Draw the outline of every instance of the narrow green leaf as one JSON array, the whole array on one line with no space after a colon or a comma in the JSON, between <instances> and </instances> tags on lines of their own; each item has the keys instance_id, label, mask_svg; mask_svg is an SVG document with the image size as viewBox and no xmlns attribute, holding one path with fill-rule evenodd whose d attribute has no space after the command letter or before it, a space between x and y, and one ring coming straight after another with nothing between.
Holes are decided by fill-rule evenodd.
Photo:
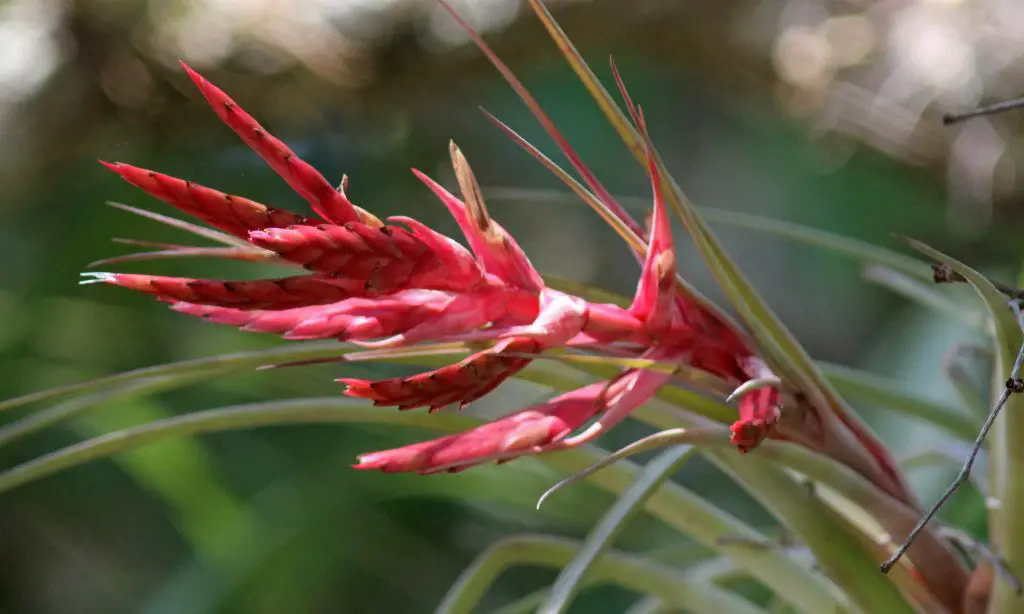
<instances>
[{"instance_id":1,"label":"narrow green leaf","mask_svg":"<svg viewBox=\"0 0 1024 614\"><path fill-rule=\"evenodd\" d=\"M981 298L995 324L997 341L997 353L1008 374L1020 348L1022 335L1020 327L1009 305L1009 299L996 288L988 278L964 264L916 240L906 239L908 244L936 262L948 264L958 273L964 277Z\"/></svg>"},{"instance_id":2,"label":"narrow green leaf","mask_svg":"<svg viewBox=\"0 0 1024 614\"><path fill-rule=\"evenodd\" d=\"M904 390L895 382L884 377L837 364L818 362L819 366L833 385L845 397L888 408L902 414L922 419L965 441L972 441L981 423L979 419L964 409L928 400Z\"/></svg>"},{"instance_id":3,"label":"narrow green leaf","mask_svg":"<svg viewBox=\"0 0 1024 614\"><path fill-rule=\"evenodd\" d=\"M767 442L752 453L756 457L763 458L806 477L816 484L824 502L837 511L867 536L877 538L877 527L881 526L887 534L884 544L893 547L892 536L904 536L916 523L920 515L917 509L897 500L848 467L832 459L799 446L772 441ZM945 579L945 598L951 598L959 592L958 584L964 583L963 569L945 541L931 529L921 534L911 553L916 560L923 561L932 568L929 572ZM899 585L910 593L919 580L906 578ZM833 498L826 496L830 491L845 500L845 507L835 507Z\"/></svg>"},{"instance_id":4,"label":"narrow green leaf","mask_svg":"<svg viewBox=\"0 0 1024 614\"><path fill-rule=\"evenodd\" d=\"M19 465L0 473L0 493L73 467L168 438L275 425L321 423L366 423L404 425L453 433L470 428L479 422L464 415L420 412L387 412L342 397L281 401L226 407L183 415L97 437ZM692 536L707 547L720 551L808 614L850 611L843 597L824 579L781 554L719 544L719 538L728 536L756 540L762 538L758 532L679 485L669 482L649 498L647 511L667 524ZM587 446L553 454L543 455L535 459L563 474L574 473L597 462L605 453L594 447ZM628 461L623 461L587 478L589 483L616 495L624 491L637 477L639 469Z\"/></svg>"},{"instance_id":5,"label":"narrow green leaf","mask_svg":"<svg viewBox=\"0 0 1024 614\"><path fill-rule=\"evenodd\" d=\"M747 326L747 331L758 340L758 346L777 373L803 392L824 418L842 420L858 439L874 442L872 433L858 418L816 367L809 356L731 259L666 169L653 144L635 130L619 130L621 136L642 166L647 167L647 151L653 156L670 204L682 219L699 251L726 295ZM531 5L545 24L565 56L614 126L625 125L625 117L556 24L541 2L532 0ZM877 462L894 466L892 459L876 458L885 455L884 447L876 446L871 459L864 446L853 445L847 451L851 461L866 471L874 473L880 482L896 480L892 486L898 490L906 487L897 477L877 470ZM878 593L893 597L892 586L876 581ZM869 592L860 593L861 597L871 597ZM822 542L818 546L826 549L829 544ZM811 544L817 554L818 548Z\"/></svg>"},{"instance_id":6,"label":"narrow green leaf","mask_svg":"<svg viewBox=\"0 0 1024 614\"><path fill-rule=\"evenodd\" d=\"M687 533L697 541L724 554L791 603L807 614L822 612L853 612L852 608L841 593L812 572L784 554L768 550L758 550L738 545L735 540L759 541L764 539L761 534L744 525L723 510L714 506L674 483L667 483L649 499L647 507L648 512ZM636 470L630 461L622 461L588 477L588 482L614 492L621 492L635 479ZM569 453L552 454L546 459L547 463L567 473L578 471L587 465L577 464L576 459ZM799 575L811 584L802 587L791 583ZM735 451L727 450L726 454L739 458ZM762 557L769 557L773 563L765 562Z\"/></svg>"},{"instance_id":7,"label":"narrow green leaf","mask_svg":"<svg viewBox=\"0 0 1024 614\"><path fill-rule=\"evenodd\" d=\"M862 263L883 266L900 272L912 278L930 281L931 273L926 264L918 260L888 249L863 241L795 223L756 215L708 207L700 207L700 214L709 222L744 228L788 239L808 245L819 247L831 252L849 257Z\"/></svg>"},{"instance_id":8,"label":"narrow green leaf","mask_svg":"<svg viewBox=\"0 0 1024 614\"><path fill-rule=\"evenodd\" d=\"M569 363L610 367L618 369L642 369L665 374L669 374L679 370L679 366L673 363L641 358L621 357L603 355L570 353L562 351L551 351L544 354L530 354L508 353L509 356L521 356L529 358L555 360Z\"/></svg>"},{"instance_id":9,"label":"narrow green leaf","mask_svg":"<svg viewBox=\"0 0 1024 614\"><path fill-rule=\"evenodd\" d=\"M207 239L230 246L248 250L267 251L239 238L217 230L151 211L108 200L107 205L172 227Z\"/></svg>"},{"instance_id":10,"label":"narrow green leaf","mask_svg":"<svg viewBox=\"0 0 1024 614\"><path fill-rule=\"evenodd\" d=\"M0 402L0 412L66 395L94 390L103 390L122 384L152 377L214 374L233 369L251 369L268 364L333 357L345 352L346 346L334 341L303 344L284 345L268 349L225 354L130 370L104 377L43 390Z\"/></svg>"},{"instance_id":11,"label":"narrow green leaf","mask_svg":"<svg viewBox=\"0 0 1024 614\"><path fill-rule=\"evenodd\" d=\"M673 614L673 608L664 602L660 597L654 596L649 596L637 601L632 606L622 614Z\"/></svg>"},{"instance_id":12,"label":"narrow green leaf","mask_svg":"<svg viewBox=\"0 0 1024 614\"><path fill-rule=\"evenodd\" d=\"M249 250L235 247L197 247L172 245L165 249L132 253L104 258L88 263L90 268L130 262L140 262L167 259L192 258L210 258L262 262L280 264L284 260L271 252ZM114 239L116 243L140 244L141 242Z\"/></svg>"},{"instance_id":13,"label":"narrow green leaf","mask_svg":"<svg viewBox=\"0 0 1024 614\"><path fill-rule=\"evenodd\" d=\"M688 445L698 443L720 443L727 446L729 439L729 431L719 428L713 429L671 429L663 430L637 440L614 452L607 455L596 463L559 481L542 494L537 503L537 508L540 509L544 502L559 490L584 479L588 476L616 462L640 453L670 446Z\"/></svg>"},{"instance_id":14,"label":"narrow green leaf","mask_svg":"<svg viewBox=\"0 0 1024 614\"><path fill-rule=\"evenodd\" d=\"M900 272L910 278L922 281L931 281L931 273L926 263L891 250L862 241L796 223L751 214L703 206L697 208L703 218L713 225L721 225L752 230L823 249L836 254L848 257L867 265L877 265ZM571 195L556 191L509 187L488 187L487 192L489 199L534 203L568 204L577 202ZM644 210L650 206L649 200L630 196L616 196L617 200L628 208Z\"/></svg>"},{"instance_id":15,"label":"narrow green leaf","mask_svg":"<svg viewBox=\"0 0 1024 614\"><path fill-rule=\"evenodd\" d=\"M546 587L538 589L511 602L507 603L493 611L493 614L533 614L536 610L537 606L543 601L549 589ZM588 580L583 584L588 587L596 583L592 580Z\"/></svg>"},{"instance_id":16,"label":"narrow green leaf","mask_svg":"<svg viewBox=\"0 0 1024 614\"><path fill-rule=\"evenodd\" d=\"M673 375L675 383L691 385L702 392L721 397L727 396L732 390L723 380L709 373L693 368L649 359L573 353L558 349L554 349L541 354L522 354L511 352L507 356L519 356L540 360L554 360L573 365L589 367L588 371L596 374L600 372L603 379L609 379L622 369L643 369ZM693 398L694 392L677 388L667 388L664 396L680 399L689 397ZM727 410L723 413L716 413L712 415L723 415L730 419L734 417L734 411ZM703 403L697 403L702 406L710 407Z\"/></svg>"},{"instance_id":17,"label":"narrow green leaf","mask_svg":"<svg viewBox=\"0 0 1024 614\"><path fill-rule=\"evenodd\" d=\"M936 286L930 279L926 282L900 271L881 266L870 266L865 268L863 275L866 280L882 286L922 306L944 315L953 317L973 328L983 330L989 329L989 320L984 312L966 307L952 300L946 295L937 291Z\"/></svg>"},{"instance_id":18,"label":"narrow green leaf","mask_svg":"<svg viewBox=\"0 0 1024 614\"><path fill-rule=\"evenodd\" d=\"M601 580L619 585L642 594L653 593L678 608L697 614L763 614L756 606L738 596L717 587L689 582L682 574L639 557L619 552L608 552L593 565L592 575ZM537 565L551 567L561 567L570 561L580 548L579 542L547 536L520 536L507 539L493 546L462 574L436 610L437 614L470 614L498 575L512 565Z\"/></svg>"},{"instance_id":19,"label":"narrow green leaf","mask_svg":"<svg viewBox=\"0 0 1024 614\"><path fill-rule=\"evenodd\" d=\"M646 247L638 235L618 216L610 209L608 204L581 184L566 171L509 126L488 112L484 111L485 115L507 136L544 166L558 178L573 192L583 200L635 251L641 253L645 251ZM530 107L535 113L539 113L539 107L534 103ZM563 151L567 156L571 153ZM491 61L497 61L496 57ZM517 83L513 82L513 88Z\"/></svg>"},{"instance_id":20,"label":"narrow green leaf","mask_svg":"<svg viewBox=\"0 0 1024 614\"><path fill-rule=\"evenodd\" d=\"M712 583L722 583L743 578L746 574L727 559L720 557L705 560L687 569L687 576L697 581ZM788 548L790 555L795 557L799 551L804 554L804 562L809 565L813 565L813 560L809 555L809 551L805 548L801 546ZM656 560L663 561L663 553L667 548L657 550L644 553ZM787 549L784 545L779 544L780 549Z\"/></svg>"},{"instance_id":21,"label":"narrow green leaf","mask_svg":"<svg viewBox=\"0 0 1024 614\"><path fill-rule=\"evenodd\" d=\"M804 518L791 518L784 513L794 502L787 490L780 490L774 480L779 480L779 472L791 470L830 487L877 518L891 534L906 533L919 517L917 510L899 501L846 465L801 446L770 440L764 442L746 457L742 457L733 450L725 448L727 438L704 437L691 442L702 447L702 454L714 464L733 476L740 485L778 514L779 520L790 528L794 534L801 535L816 557L866 557L862 561L866 575L856 581L872 583L879 580L874 561L880 558L866 553L859 547L844 553L834 549L836 544L822 537L832 531L842 531L838 519L825 517L818 520L825 526L809 537L802 532L809 526ZM951 551L930 530L922 533L913 555L927 561L929 576L940 594L951 600L956 598L966 581L965 569ZM657 411L662 401L656 400L640 408L633 414L635 418L656 428L669 428L682 420L685 426L706 426L699 423L689 423L683 416ZM902 576L891 578L910 593L915 590L907 582L918 582ZM774 467L762 463L750 462L750 458L763 458L779 465ZM847 577L836 577L845 584Z\"/></svg>"},{"instance_id":22,"label":"narrow green leaf","mask_svg":"<svg viewBox=\"0 0 1024 614\"><path fill-rule=\"evenodd\" d=\"M588 535L577 555L559 574L546 601L536 611L545 614L561 614L568 609L585 576L590 572L605 550L610 547L626 525L641 512L648 499L661 484L672 476L692 455L695 449L687 445L678 445L667 449L646 465L638 478L620 497Z\"/></svg>"},{"instance_id":23,"label":"narrow green leaf","mask_svg":"<svg viewBox=\"0 0 1024 614\"><path fill-rule=\"evenodd\" d=\"M621 110L588 65L541 0L529 0L531 8L548 31L550 36L558 47L564 58L577 75L609 122L630 149L634 156L640 159L645 158L646 153L639 134L632 122Z\"/></svg>"},{"instance_id":24,"label":"narrow green leaf","mask_svg":"<svg viewBox=\"0 0 1024 614\"><path fill-rule=\"evenodd\" d=\"M73 418L93 407L114 401L150 394L186 384L190 379L186 376L166 376L162 377L154 377L124 384L120 387L70 399L47 409L30 414L18 420L0 427L0 447L4 447L19 439L59 423Z\"/></svg>"},{"instance_id":25,"label":"narrow green leaf","mask_svg":"<svg viewBox=\"0 0 1024 614\"><path fill-rule=\"evenodd\" d=\"M915 614L914 608L905 601L891 579L877 572L878 561L865 546L811 490L775 467L747 462L731 451L710 451L710 455L717 460L717 464L746 486L748 491L809 546L819 564L846 592L862 611L907 614Z\"/></svg>"},{"instance_id":26,"label":"narrow green leaf","mask_svg":"<svg viewBox=\"0 0 1024 614\"><path fill-rule=\"evenodd\" d=\"M945 364L944 369L947 379L953 388L962 405L981 421L989 412L989 404L988 393L963 364L959 362L955 355Z\"/></svg>"}]
</instances>

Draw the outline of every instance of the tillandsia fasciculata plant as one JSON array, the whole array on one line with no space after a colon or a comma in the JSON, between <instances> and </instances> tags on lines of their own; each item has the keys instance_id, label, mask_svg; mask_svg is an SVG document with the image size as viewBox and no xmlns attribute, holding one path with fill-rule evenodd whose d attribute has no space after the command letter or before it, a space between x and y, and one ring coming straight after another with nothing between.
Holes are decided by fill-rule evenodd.
<instances>
[{"instance_id":1,"label":"tillandsia fasciculata plant","mask_svg":"<svg viewBox=\"0 0 1024 614\"><path fill-rule=\"evenodd\" d=\"M983 300L995 350L998 409L988 441L990 546L938 523L919 523L922 511L896 458L859 418L850 400L882 404L972 441L981 419L962 408L922 400L877 377L812 360L725 251L706 220L750 226L844 253L869 265L875 279L894 288L934 294L928 262L799 226L694 208L661 160L640 107L628 95L622 75L611 65L621 101L610 96L539 0L531 7L650 181L649 217L642 224L601 184L519 81L453 9L448 11L499 70L571 163L575 177L490 114L488 118L614 228L639 263L639 281L631 298L538 273L511 235L492 217L465 155L452 143L450 153L461 198L418 171L413 171L456 220L467 247L407 216L381 220L346 197L346 178L337 189L211 83L185 65L184 70L219 117L311 206L317 217L306 217L128 164L103 163L125 180L213 228L127 207L120 207L220 243L217 247L162 245L155 251L107 259L104 263L175 257L212 256L293 266L303 272L274 280L228 281L120 273L87 273L87 283L107 283L154 295L176 311L218 323L314 343L141 369L2 402L4 410L73 393L91 392L1 426L0 446L109 400L255 366L390 360L432 369L419 374L376 381L342 377L345 398L287 400L194 412L89 440L0 472L0 491L167 437L287 423L337 422L397 424L444 432L440 438L360 456L355 467L386 472L451 473L529 455L564 477L544 497L581 479L618 496L583 542L535 535L512 538L489 549L451 588L438 612L471 613L500 571L519 563L561 568L551 589L525 598L519 608L563 613L580 590L599 582L615 583L642 596L633 611L863 613L1007 613L1024 611L1019 579L1024 572L1024 448L1018 357L1023 337L1007 292L967 266L918 242L908 241L950 281L968 282ZM797 540L780 544L669 479L694 454L702 455L729 475L778 519ZM719 554L714 573L677 569L648 556L611 549L622 527L645 511ZM512 378L530 381L555 391L550 400L486 422L434 409L470 404ZM738 316L735 321L678 275L671 215L677 216ZM626 418L644 423L657 431L612 454L595 447L597 438ZM749 601L720 581L738 575L754 578L770 590L775 606ZM641 467L625 458L652 449L659 454ZM915 529L904 558L897 545ZM559 361L564 370L539 368L544 361Z\"/></svg>"}]
</instances>

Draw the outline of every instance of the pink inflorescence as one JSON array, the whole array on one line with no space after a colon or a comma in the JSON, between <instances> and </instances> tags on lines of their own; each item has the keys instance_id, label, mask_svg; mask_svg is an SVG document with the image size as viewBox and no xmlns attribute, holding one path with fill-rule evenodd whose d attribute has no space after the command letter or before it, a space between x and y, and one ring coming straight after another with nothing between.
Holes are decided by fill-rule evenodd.
<instances>
[{"instance_id":1,"label":"pink inflorescence","mask_svg":"<svg viewBox=\"0 0 1024 614\"><path fill-rule=\"evenodd\" d=\"M483 396L526 367L538 353L558 348L577 348L704 370L735 386L762 375L748 365L761 365L743 338L729 324L677 290L673 239L655 163L649 165L654 194L653 210L639 282L631 306L592 303L547 286L513 238L467 195L464 202L419 172L413 171L449 210L463 232L468 248L408 217L391 217L385 223L356 205L280 141L269 134L222 91L186 66L185 70L218 115L308 203L319 218L310 218L127 164L103 164L153 196L278 259L305 269L304 275L253 281L208 280L135 274L97 273L97 280L155 295L179 312L253 331L275 333L292 340L335 339L381 349L427 342L471 341L488 343L488 347L457 362L426 373L377 381L343 378L347 395L404 410L423 407L433 410L452 404L463 406ZM361 456L356 468L427 473L461 470L478 464L571 447L589 441L615 425L672 379L671 369L628 368L610 381L591 384L462 433L422 443ZM732 426L734 444L745 453L774 431L780 405L778 389L768 386L746 391L739 400L740 419Z\"/></svg>"}]
</instances>

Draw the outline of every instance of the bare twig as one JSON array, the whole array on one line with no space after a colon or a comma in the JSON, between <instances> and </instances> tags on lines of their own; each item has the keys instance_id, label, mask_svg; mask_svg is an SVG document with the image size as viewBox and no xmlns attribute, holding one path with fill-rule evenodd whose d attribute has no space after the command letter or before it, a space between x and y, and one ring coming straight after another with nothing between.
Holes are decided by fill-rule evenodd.
<instances>
[{"instance_id":1,"label":"bare twig","mask_svg":"<svg viewBox=\"0 0 1024 614\"><path fill-rule=\"evenodd\" d=\"M917 536L958 488L968 479L972 467L978 455L989 430L1011 394L1024 392L1024 381L1020 377L1021 366L1024 361L1024 343L1019 350L1005 386L996 403L989 413L978 434L968 458L954 480L938 500L918 522L907 537L890 557L881 566L882 573L888 573L904 554ZM1016 299L1010 301L1010 306L1014 311L1019 325L1024 326L1021 322L1021 311Z\"/></svg>"},{"instance_id":2,"label":"bare twig","mask_svg":"<svg viewBox=\"0 0 1024 614\"><path fill-rule=\"evenodd\" d=\"M984 106L964 113L956 114L948 114L943 116L943 125L949 125L959 123L972 118L980 116L996 114L1013 109L1024 107L1024 97Z\"/></svg>"},{"instance_id":3,"label":"bare twig","mask_svg":"<svg viewBox=\"0 0 1024 614\"><path fill-rule=\"evenodd\" d=\"M933 276L934 283L966 283L967 279L957 272L947 263L932 264ZM1024 299L1024 290L1012 287L1006 284L993 280L989 280L997 290L1012 299Z\"/></svg>"}]
</instances>

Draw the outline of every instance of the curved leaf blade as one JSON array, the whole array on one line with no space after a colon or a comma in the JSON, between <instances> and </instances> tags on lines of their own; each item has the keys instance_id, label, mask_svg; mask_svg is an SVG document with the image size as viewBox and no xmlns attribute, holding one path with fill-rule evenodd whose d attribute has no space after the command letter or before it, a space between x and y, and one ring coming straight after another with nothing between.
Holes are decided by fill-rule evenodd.
<instances>
[{"instance_id":1,"label":"curved leaf blade","mask_svg":"<svg viewBox=\"0 0 1024 614\"><path fill-rule=\"evenodd\" d=\"M619 552L608 552L594 564L593 575L598 579L617 584L643 594L652 593L658 595L668 603L696 614L760 614L764 614L756 606L736 595L714 586L688 581L685 576L643 558ZM513 565L540 565L559 568L569 562L580 549L579 543L569 540L544 536L521 536L508 539L493 546L462 574L436 610L437 614L470 614L494 579L505 569Z\"/></svg>"},{"instance_id":2,"label":"curved leaf blade","mask_svg":"<svg viewBox=\"0 0 1024 614\"><path fill-rule=\"evenodd\" d=\"M590 533L577 554L568 565L564 567L557 578L547 599L538 609L537 613L550 614L561 614L567 610L580 585L607 548L611 547L615 539L626 525L641 512L646 502L657 488L687 462L696 449L691 446L681 445L668 448L646 465L637 480L624 492Z\"/></svg>"},{"instance_id":3,"label":"curved leaf blade","mask_svg":"<svg viewBox=\"0 0 1024 614\"><path fill-rule=\"evenodd\" d=\"M875 374L832 363L818 362L819 366L839 393L846 397L881 406L905 415L925 420L932 425L940 428L965 441L972 441L981 423L975 415L956 407L929 400L901 389L897 383L886 378Z\"/></svg>"},{"instance_id":4,"label":"curved leaf blade","mask_svg":"<svg viewBox=\"0 0 1024 614\"><path fill-rule=\"evenodd\" d=\"M867 242L796 223L753 214L699 205L698 210L703 218L712 225L722 225L756 231L802 244L819 248L867 265L876 265L897 271L910 278L922 281L931 281L931 274L925 262ZM570 195L559 191L503 187L487 188L488 197L493 200L511 200L530 203L554 203L567 204L577 202ZM651 204L645 199L629 196L615 196L619 202L631 208L646 208Z\"/></svg>"},{"instance_id":5,"label":"curved leaf blade","mask_svg":"<svg viewBox=\"0 0 1024 614\"><path fill-rule=\"evenodd\" d=\"M327 398L270 402L227 407L173 417L91 439L19 465L0 473L0 493L73 467L168 438L259 427L293 424L366 423L404 425L446 432L468 429L479 422L471 418L456 414L381 411L343 398ZM719 544L720 537L738 537L751 540L761 539L761 534L678 484L668 483L649 497L647 511L667 524L690 535L699 542L724 554L806 613L851 612L842 595L823 578L780 553ZM535 459L562 474L577 472L597 462L605 453L594 447L587 446L558 453L539 456ZM635 481L640 469L633 463L623 461L587 478L588 482L608 492L619 495Z\"/></svg>"}]
</instances>

